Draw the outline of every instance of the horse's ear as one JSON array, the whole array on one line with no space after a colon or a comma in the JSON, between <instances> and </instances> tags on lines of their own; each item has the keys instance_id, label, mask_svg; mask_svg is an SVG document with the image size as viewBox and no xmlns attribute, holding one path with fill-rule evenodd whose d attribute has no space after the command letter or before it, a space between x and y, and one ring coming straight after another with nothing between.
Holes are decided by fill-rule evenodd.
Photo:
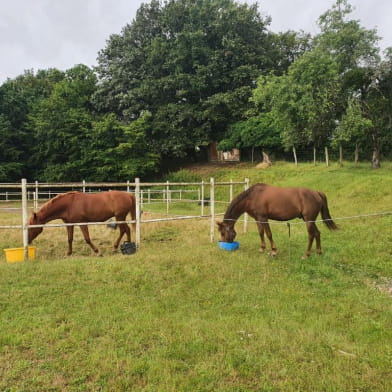
<instances>
[{"instance_id":1,"label":"horse's ear","mask_svg":"<svg viewBox=\"0 0 392 392\"><path fill-rule=\"evenodd\" d=\"M223 222L221 221L217 221L216 223L219 228L221 228L223 224Z\"/></svg>"}]
</instances>

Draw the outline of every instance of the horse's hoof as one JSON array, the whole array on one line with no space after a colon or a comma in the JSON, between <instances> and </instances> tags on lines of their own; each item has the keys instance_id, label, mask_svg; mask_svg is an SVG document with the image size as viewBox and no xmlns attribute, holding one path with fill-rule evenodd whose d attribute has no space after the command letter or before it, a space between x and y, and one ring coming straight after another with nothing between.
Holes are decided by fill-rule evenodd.
<instances>
[{"instance_id":1,"label":"horse's hoof","mask_svg":"<svg viewBox=\"0 0 392 392\"><path fill-rule=\"evenodd\" d=\"M262 253L266 252L265 251L265 248L259 248L259 252Z\"/></svg>"},{"instance_id":2,"label":"horse's hoof","mask_svg":"<svg viewBox=\"0 0 392 392\"><path fill-rule=\"evenodd\" d=\"M277 255L277 253L275 253L271 252L270 255L272 257L276 257Z\"/></svg>"}]
</instances>

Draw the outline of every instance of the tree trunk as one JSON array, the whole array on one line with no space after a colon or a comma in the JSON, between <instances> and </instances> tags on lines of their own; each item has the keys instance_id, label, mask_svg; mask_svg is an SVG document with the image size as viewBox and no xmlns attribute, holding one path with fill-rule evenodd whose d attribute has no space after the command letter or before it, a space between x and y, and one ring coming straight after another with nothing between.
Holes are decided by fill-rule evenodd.
<instances>
[{"instance_id":1,"label":"tree trunk","mask_svg":"<svg viewBox=\"0 0 392 392\"><path fill-rule=\"evenodd\" d=\"M359 145L360 144L356 143L355 148L355 153L354 158L355 166L358 166L359 158Z\"/></svg>"},{"instance_id":2,"label":"tree trunk","mask_svg":"<svg viewBox=\"0 0 392 392\"><path fill-rule=\"evenodd\" d=\"M268 154L263 151L262 150L263 162L263 163L268 164L266 165L271 166L272 164L272 163L268 155Z\"/></svg>"},{"instance_id":3,"label":"tree trunk","mask_svg":"<svg viewBox=\"0 0 392 392\"><path fill-rule=\"evenodd\" d=\"M373 149L372 158L372 166L370 166L374 169L377 169L381 167L380 162L380 153L378 149Z\"/></svg>"},{"instance_id":4,"label":"tree trunk","mask_svg":"<svg viewBox=\"0 0 392 392\"><path fill-rule=\"evenodd\" d=\"M328 147L325 147L325 152L326 166L329 167L329 158Z\"/></svg>"},{"instance_id":5,"label":"tree trunk","mask_svg":"<svg viewBox=\"0 0 392 392\"><path fill-rule=\"evenodd\" d=\"M316 166L316 148L314 145L313 150L313 158L314 166Z\"/></svg>"},{"instance_id":6,"label":"tree trunk","mask_svg":"<svg viewBox=\"0 0 392 392\"><path fill-rule=\"evenodd\" d=\"M298 166L298 164L296 152L295 146L293 146L293 152L295 164L295 166Z\"/></svg>"},{"instance_id":7,"label":"tree trunk","mask_svg":"<svg viewBox=\"0 0 392 392\"><path fill-rule=\"evenodd\" d=\"M379 146L378 133L376 129L374 129L372 135L372 142L373 146L372 161L371 166L373 169L377 169L380 168L380 153Z\"/></svg>"},{"instance_id":8,"label":"tree trunk","mask_svg":"<svg viewBox=\"0 0 392 392\"><path fill-rule=\"evenodd\" d=\"M251 155L251 161L253 165L254 162L254 146L252 146Z\"/></svg>"},{"instance_id":9,"label":"tree trunk","mask_svg":"<svg viewBox=\"0 0 392 392\"><path fill-rule=\"evenodd\" d=\"M342 145L339 145L339 159L340 167L344 166L343 165L343 152Z\"/></svg>"}]
</instances>

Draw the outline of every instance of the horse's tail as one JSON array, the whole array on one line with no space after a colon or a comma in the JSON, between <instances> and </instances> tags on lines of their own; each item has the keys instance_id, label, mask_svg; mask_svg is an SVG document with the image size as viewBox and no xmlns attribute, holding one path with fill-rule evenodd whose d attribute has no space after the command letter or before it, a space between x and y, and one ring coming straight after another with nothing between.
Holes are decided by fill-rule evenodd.
<instances>
[{"instance_id":1,"label":"horse's tail","mask_svg":"<svg viewBox=\"0 0 392 392\"><path fill-rule=\"evenodd\" d=\"M323 221L324 224L331 230L337 230L338 226L334 223L330 215L327 199L325 194L321 192L318 192L322 200L321 213Z\"/></svg>"},{"instance_id":2,"label":"horse's tail","mask_svg":"<svg viewBox=\"0 0 392 392\"><path fill-rule=\"evenodd\" d=\"M136 219L136 199L134 195L130 194L132 204L131 202L131 205L130 212L132 220L135 221ZM134 233L136 232L136 223L132 223L131 225Z\"/></svg>"}]
</instances>

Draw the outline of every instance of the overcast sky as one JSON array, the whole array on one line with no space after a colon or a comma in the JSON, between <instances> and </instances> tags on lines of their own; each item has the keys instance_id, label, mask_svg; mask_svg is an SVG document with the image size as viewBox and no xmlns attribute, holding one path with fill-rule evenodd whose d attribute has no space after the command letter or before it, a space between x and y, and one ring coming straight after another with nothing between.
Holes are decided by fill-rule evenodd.
<instances>
[{"instance_id":1,"label":"overcast sky","mask_svg":"<svg viewBox=\"0 0 392 392\"><path fill-rule=\"evenodd\" d=\"M105 47L107 39L114 33L119 33L126 24L132 22L141 3L150 2L143 0L0 0L1 7L0 14L0 84L8 78L14 78L28 69L35 70L53 68L64 70L71 68L76 64L82 63L91 67L95 65L98 52ZM269 29L275 32L290 30L303 30L312 34L317 33L317 18L334 4L336 0L258 0L259 10L263 16L271 16L272 21ZM353 15L365 28L376 28L379 36L383 38L380 44L382 49L392 45L392 0L348 0L355 8ZM247 3L255 3L252 0Z\"/></svg>"}]
</instances>

